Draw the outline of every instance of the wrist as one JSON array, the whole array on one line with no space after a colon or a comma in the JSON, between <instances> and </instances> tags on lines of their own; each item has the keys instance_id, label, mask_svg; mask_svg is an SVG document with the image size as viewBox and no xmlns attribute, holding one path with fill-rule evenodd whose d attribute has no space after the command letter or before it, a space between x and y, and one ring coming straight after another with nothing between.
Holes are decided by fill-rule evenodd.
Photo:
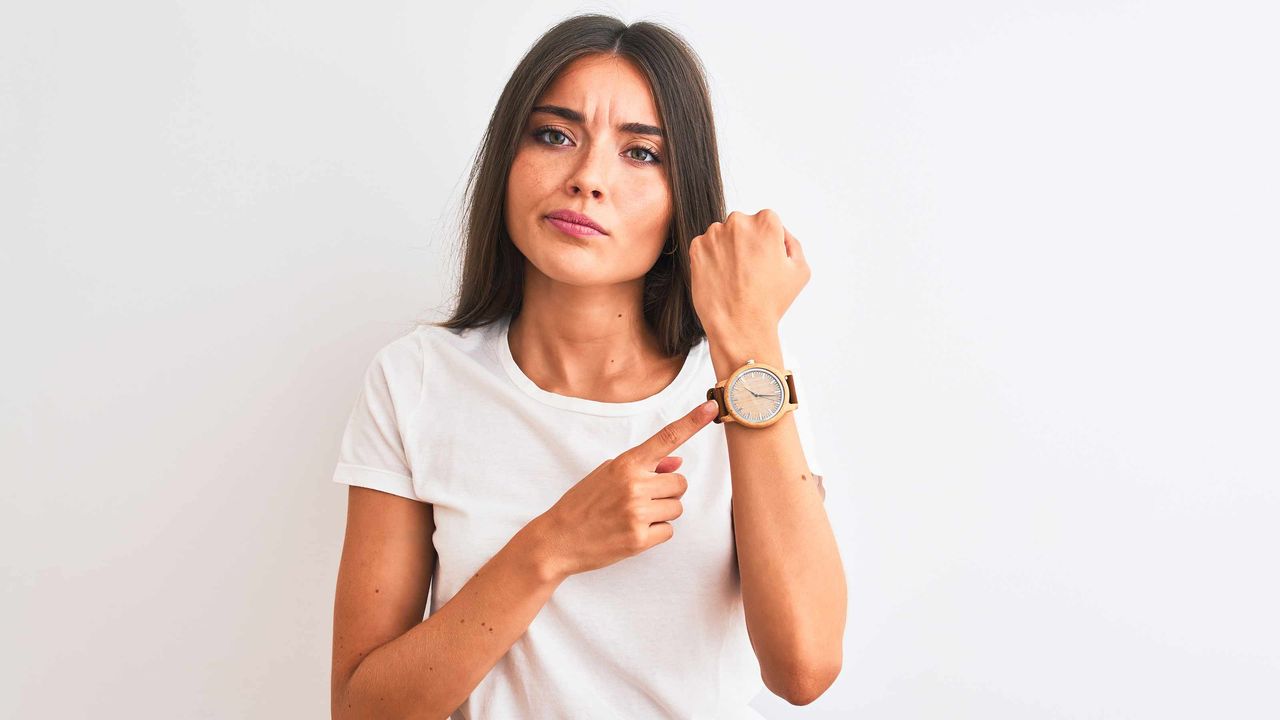
<instances>
[{"instance_id":1,"label":"wrist","mask_svg":"<svg viewBox=\"0 0 1280 720\"><path fill-rule=\"evenodd\" d=\"M717 379L723 379L749 359L753 359L757 363L761 363L784 368L780 339L777 330L773 329L750 329L737 332L726 332L708 336L710 354Z\"/></svg>"},{"instance_id":2,"label":"wrist","mask_svg":"<svg viewBox=\"0 0 1280 720\"><path fill-rule=\"evenodd\" d=\"M557 535L548 516L544 514L536 517L516 534L522 543L524 553L530 566L541 582L557 585L570 575L556 542Z\"/></svg>"}]
</instances>

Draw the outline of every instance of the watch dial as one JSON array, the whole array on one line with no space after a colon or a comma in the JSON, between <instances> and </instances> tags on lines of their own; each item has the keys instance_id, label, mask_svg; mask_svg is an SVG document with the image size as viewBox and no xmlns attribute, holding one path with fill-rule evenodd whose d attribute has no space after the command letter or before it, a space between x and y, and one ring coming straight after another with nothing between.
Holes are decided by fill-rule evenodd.
<instances>
[{"instance_id":1,"label":"watch dial","mask_svg":"<svg viewBox=\"0 0 1280 720\"><path fill-rule=\"evenodd\" d=\"M745 370L734 380L726 394L729 402L735 412L740 416L752 422L761 422L769 420L779 412L783 404L783 388L779 379L771 372L762 368Z\"/></svg>"}]
</instances>

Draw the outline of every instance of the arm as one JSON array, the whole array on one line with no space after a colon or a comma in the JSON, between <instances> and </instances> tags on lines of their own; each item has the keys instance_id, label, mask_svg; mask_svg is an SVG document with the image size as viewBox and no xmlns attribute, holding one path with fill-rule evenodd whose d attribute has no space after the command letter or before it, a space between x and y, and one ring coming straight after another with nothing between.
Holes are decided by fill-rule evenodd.
<instances>
[{"instance_id":1,"label":"arm","mask_svg":"<svg viewBox=\"0 0 1280 720\"><path fill-rule=\"evenodd\" d=\"M817 486L805 460L793 412L789 412L767 428L751 429L732 422L724 424L732 476L732 512L744 608L749 636L760 663L763 681L771 691L794 704L807 704L824 692L837 677L842 663L842 642L846 616L847 590L838 547ZM785 369L777 329L728 334L724 344L709 336L716 377L722 380L749 358Z\"/></svg>"},{"instance_id":2,"label":"arm","mask_svg":"<svg viewBox=\"0 0 1280 720\"><path fill-rule=\"evenodd\" d=\"M523 633L565 576L550 564L538 519L525 526L444 605L423 621L423 614L436 559L431 542L434 526L431 505L355 485L349 490L348 517L335 601L331 709L334 720L382 717L441 719L450 716Z\"/></svg>"}]
</instances>

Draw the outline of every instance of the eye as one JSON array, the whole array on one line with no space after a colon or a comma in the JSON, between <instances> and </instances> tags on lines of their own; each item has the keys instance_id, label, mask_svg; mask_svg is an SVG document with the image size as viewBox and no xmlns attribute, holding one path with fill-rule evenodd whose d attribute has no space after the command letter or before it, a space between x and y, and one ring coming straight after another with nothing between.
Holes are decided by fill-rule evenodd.
<instances>
[{"instance_id":1,"label":"eye","mask_svg":"<svg viewBox=\"0 0 1280 720\"><path fill-rule=\"evenodd\" d=\"M558 135L567 139L567 136L561 131L553 127L548 126L544 127L540 127L532 133L532 136L545 144L556 146L562 146L558 143L541 141L542 136L550 134Z\"/></svg>"},{"instance_id":2,"label":"eye","mask_svg":"<svg viewBox=\"0 0 1280 720\"><path fill-rule=\"evenodd\" d=\"M652 160L642 161L646 164L661 164L661 158L658 152L654 149L643 146L638 146L628 149L628 152L639 152L646 153L653 158Z\"/></svg>"},{"instance_id":3,"label":"eye","mask_svg":"<svg viewBox=\"0 0 1280 720\"><path fill-rule=\"evenodd\" d=\"M549 136L559 136L568 141L568 135L554 126L542 126L532 132L531 136L540 143L555 147L564 147L566 143L553 142L543 138ZM662 162L661 155L656 149L645 146L638 146L627 149L626 153L634 153L638 152L647 154L650 159L645 159L629 156L632 160L636 160L644 164L656 165Z\"/></svg>"}]
</instances>

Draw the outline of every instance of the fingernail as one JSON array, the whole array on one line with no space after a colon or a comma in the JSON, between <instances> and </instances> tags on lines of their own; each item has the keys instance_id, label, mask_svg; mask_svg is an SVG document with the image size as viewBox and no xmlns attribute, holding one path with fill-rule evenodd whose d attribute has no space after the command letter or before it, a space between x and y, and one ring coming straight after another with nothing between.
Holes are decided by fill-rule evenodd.
<instances>
[{"instance_id":1,"label":"fingernail","mask_svg":"<svg viewBox=\"0 0 1280 720\"><path fill-rule=\"evenodd\" d=\"M705 417L710 416L716 411L718 404L715 400L709 400L702 404L699 408L701 415Z\"/></svg>"}]
</instances>

